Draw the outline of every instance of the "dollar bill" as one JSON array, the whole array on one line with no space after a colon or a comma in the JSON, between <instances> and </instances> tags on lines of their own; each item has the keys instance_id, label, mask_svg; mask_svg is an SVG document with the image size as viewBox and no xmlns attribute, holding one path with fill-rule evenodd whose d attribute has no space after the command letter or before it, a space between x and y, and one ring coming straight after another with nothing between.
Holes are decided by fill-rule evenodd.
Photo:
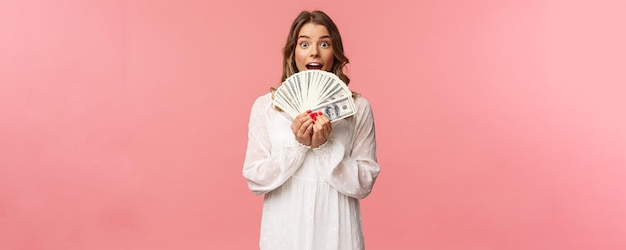
<instances>
[{"instance_id":1,"label":"dollar bill","mask_svg":"<svg viewBox=\"0 0 626 250\"><path fill-rule=\"evenodd\" d=\"M319 70L308 70L294 74L286 79L274 93L274 105L284 111L293 118L299 114L311 110L316 112L320 111L328 116L332 121L336 121L352 115L356 112L352 97L352 93L344 82L332 73Z\"/></svg>"},{"instance_id":2,"label":"dollar bill","mask_svg":"<svg viewBox=\"0 0 626 250\"><path fill-rule=\"evenodd\" d=\"M322 104L311 110L314 112L318 112L320 111L332 121L330 122L334 122L356 114L356 109L353 100L351 96L346 96L339 99L332 100L328 102Z\"/></svg>"}]
</instances>

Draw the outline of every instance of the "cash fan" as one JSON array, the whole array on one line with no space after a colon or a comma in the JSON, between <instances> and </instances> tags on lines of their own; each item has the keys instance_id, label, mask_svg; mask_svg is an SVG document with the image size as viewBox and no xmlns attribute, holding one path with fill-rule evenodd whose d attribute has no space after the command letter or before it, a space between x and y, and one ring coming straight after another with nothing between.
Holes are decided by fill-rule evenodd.
<instances>
[{"instance_id":1,"label":"cash fan","mask_svg":"<svg viewBox=\"0 0 626 250\"><path fill-rule=\"evenodd\" d=\"M287 78L275 92L274 97L273 104L277 107L284 111L290 116L294 118L299 114L310 110L316 112L321 112L330 118L333 122L350 116L356 113L352 93L344 82L333 73L320 70L308 70L296 73Z\"/></svg>"}]
</instances>

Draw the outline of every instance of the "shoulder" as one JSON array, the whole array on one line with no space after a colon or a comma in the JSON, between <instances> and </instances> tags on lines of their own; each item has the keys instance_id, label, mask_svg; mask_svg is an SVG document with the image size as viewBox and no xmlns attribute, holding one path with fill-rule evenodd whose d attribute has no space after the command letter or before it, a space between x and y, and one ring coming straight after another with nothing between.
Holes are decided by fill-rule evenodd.
<instances>
[{"instance_id":1,"label":"shoulder","mask_svg":"<svg viewBox=\"0 0 626 250\"><path fill-rule=\"evenodd\" d=\"M356 111L356 115L355 116L357 120L355 121L358 123L367 122L369 121L373 122L374 116L371 105L367 98L366 98L361 95L357 95L354 101Z\"/></svg>"},{"instance_id":2,"label":"shoulder","mask_svg":"<svg viewBox=\"0 0 626 250\"><path fill-rule=\"evenodd\" d=\"M256 98L253 104L253 108L265 108L269 107L271 108L273 104L272 95L269 91L268 93L267 93Z\"/></svg>"},{"instance_id":3,"label":"shoulder","mask_svg":"<svg viewBox=\"0 0 626 250\"><path fill-rule=\"evenodd\" d=\"M370 102L366 98L359 94L355 99L354 101L357 111L364 111L371 112L371 106Z\"/></svg>"}]
</instances>

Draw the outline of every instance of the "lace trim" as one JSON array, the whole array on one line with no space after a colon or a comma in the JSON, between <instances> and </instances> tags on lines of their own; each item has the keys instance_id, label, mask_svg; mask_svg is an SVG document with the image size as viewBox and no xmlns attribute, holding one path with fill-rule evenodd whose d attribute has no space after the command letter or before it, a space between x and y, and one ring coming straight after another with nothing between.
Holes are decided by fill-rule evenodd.
<instances>
[{"instance_id":1,"label":"lace trim","mask_svg":"<svg viewBox=\"0 0 626 250\"><path fill-rule=\"evenodd\" d=\"M311 149L311 146L308 146L303 144L296 140L295 140L297 145L298 145L303 148L304 148L308 149L306 150Z\"/></svg>"},{"instance_id":2,"label":"lace trim","mask_svg":"<svg viewBox=\"0 0 626 250\"><path fill-rule=\"evenodd\" d=\"M327 146L328 148L328 146L330 139L329 137L326 141L327 142L325 142L316 148L313 148L313 151L316 151L325 149Z\"/></svg>"}]
</instances>

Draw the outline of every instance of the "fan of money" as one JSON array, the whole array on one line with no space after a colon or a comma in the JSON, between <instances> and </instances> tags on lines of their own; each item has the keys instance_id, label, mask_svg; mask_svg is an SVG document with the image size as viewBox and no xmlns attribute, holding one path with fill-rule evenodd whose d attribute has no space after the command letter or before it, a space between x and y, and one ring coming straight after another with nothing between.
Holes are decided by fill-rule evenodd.
<instances>
[{"instance_id":1,"label":"fan of money","mask_svg":"<svg viewBox=\"0 0 626 250\"><path fill-rule=\"evenodd\" d=\"M344 82L332 73L320 70L305 70L292 75L284 81L274 94L274 105L284 111L293 118L300 114L309 110L314 113L321 112L329 118L332 122L354 115L356 111L352 93Z\"/></svg>"}]
</instances>

